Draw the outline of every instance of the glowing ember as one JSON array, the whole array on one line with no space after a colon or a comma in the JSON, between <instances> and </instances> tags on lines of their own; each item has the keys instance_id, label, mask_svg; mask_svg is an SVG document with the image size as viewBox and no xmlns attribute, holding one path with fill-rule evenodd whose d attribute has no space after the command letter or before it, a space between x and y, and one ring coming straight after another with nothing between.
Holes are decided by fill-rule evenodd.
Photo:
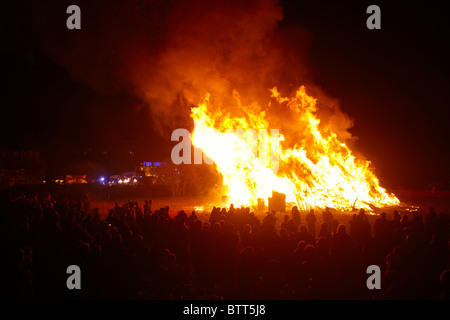
<instances>
[{"instance_id":1,"label":"glowing ember","mask_svg":"<svg viewBox=\"0 0 450 320\"><path fill-rule=\"evenodd\" d=\"M385 207L399 204L399 200L379 185L379 181L369 167L370 161L356 158L346 144L340 141L336 133L329 127L321 127L316 112L316 99L306 94L305 88L301 86L292 98L282 97L275 87L271 91L270 108L277 107L282 108L290 113L289 128L296 127L295 143L289 146L285 144L282 126L278 135L276 130L267 130L271 125L271 118L255 103L249 106L242 106L239 95L235 92L234 96L240 111L245 113L243 117L232 117L219 111L211 112L212 105L209 94L199 106L191 110L191 116L194 121L195 127L192 137L193 146L201 148L206 155L214 161L218 171L223 175L223 183L227 187L231 202L237 205L256 206L259 198L266 200L271 196L273 190L286 194L286 201L295 203L302 209L327 207L344 210L355 208Z\"/></svg>"}]
</instances>

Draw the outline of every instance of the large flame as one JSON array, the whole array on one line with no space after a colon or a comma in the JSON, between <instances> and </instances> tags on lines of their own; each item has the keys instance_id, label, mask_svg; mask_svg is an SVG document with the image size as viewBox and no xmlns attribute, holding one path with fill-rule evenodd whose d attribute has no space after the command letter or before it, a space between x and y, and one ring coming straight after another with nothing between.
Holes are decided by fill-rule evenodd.
<instances>
[{"instance_id":1,"label":"large flame","mask_svg":"<svg viewBox=\"0 0 450 320\"><path fill-rule=\"evenodd\" d=\"M275 87L271 91L271 102L283 107L293 116L291 122L301 133L296 144L290 147L284 145L283 128L279 128L281 133L270 129L270 120L266 113L255 103L249 106L242 106L239 95L234 91L234 97L245 117L234 117L220 111L211 112L211 101L209 93L199 106L191 109L191 114L195 127L192 137L193 145L203 150L204 154L214 161L218 171L223 175L223 183L227 187L231 202L236 205L256 206L258 199L264 199L267 205L267 198L271 196L273 190L285 194L287 202L291 202L303 209L328 207L343 210L358 208L370 209L374 206L381 207L397 205L400 201L393 194L389 194L381 187L377 178L369 167L370 161L356 158L347 145L339 140L336 133L330 128L319 128L320 121L317 116L316 99L307 95L305 87L301 86L292 98L282 97Z\"/></svg>"}]
</instances>

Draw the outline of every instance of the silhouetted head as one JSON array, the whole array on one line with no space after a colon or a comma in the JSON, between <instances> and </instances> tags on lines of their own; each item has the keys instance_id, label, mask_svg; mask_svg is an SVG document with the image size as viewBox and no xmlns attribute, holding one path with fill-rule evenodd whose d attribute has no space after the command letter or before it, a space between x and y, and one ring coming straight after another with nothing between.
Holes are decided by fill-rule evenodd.
<instances>
[{"instance_id":1,"label":"silhouetted head","mask_svg":"<svg viewBox=\"0 0 450 320\"><path fill-rule=\"evenodd\" d=\"M431 220L437 220L437 213L433 210L434 211L430 211L428 214L428 219Z\"/></svg>"},{"instance_id":2,"label":"silhouetted head","mask_svg":"<svg viewBox=\"0 0 450 320\"><path fill-rule=\"evenodd\" d=\"M330 246L330 242L328 238L322 236L318 238L317 243L317 251L321 254L327 254L329 251Z\"/></svg>"},{"instance_id":3,"label":"silhouetted head","mask_svg":"<svg viewBox=\"0 0 450 320\"><path fill-rule=\"evenodd\" d=\"M442 271L440 275L440 281L443 288L445 292L450 292L450 269L445 269L447 270Z\"/></svg>"},{"instance_id":4,"label":"silhouetted head","mask_svg":"<svg viewBox=\"0 0 450 320\"><path fill-rule=\"evenodd\" d=\"M340 224L337 229L337 234L346 234L346 226L344 224Z\"/></svg>"},{"instance_id":5,"label":"silhouetted head","mask_svg":"<svg viewBox=\"0 0 450 320\"><path fill-rule=\"evenodd\" d=\"M143 244L143 240L144 240L142 235L138 234L138 236L137 234L135 238L136 244L137 246L141 246Z\"/></svg>"},{"instance_id":6,"label":"silhouetted head","mask_svg":"<svg viewBox=\"0 0 450 320\"><path fill-rule=\"evenodd\" d=\"M198 220L195 220L194 224L194 228L197 230L201 230L203 224L201 220L197 219Z\"/></svg>"},{"instance_id":7,"label":"silhouetted head","mask_svg":"<svg viewBox=\"0 0 450 320\"><path fill-rule=\"evenodd\" d=\"M382 287L387 288L391 287L397 283L398 283L400 279L400 275L397 271L393 270L389 270L384 273L382 281Z\"/></svg>"},{"instance_id":8,"label":"silhouetted head","mask_svg":"<svg viewBox=\"0 0 450 320\"><path fill-rule=\"evenodd\" d=\"M243 228L243 232L248 234L249 233L253 232L252 231L252 228L250 224L246 224Z\"/></svg>"},{"instance_id":9,"label":"silhouetted head","mask_svg":"<svg viewBox=\"0 0 450 320\"><path fill-rule=\"evenodd\" d=\"M11 258L13 258L9 261L12 261L15 268L16 267L21 267L25 259L25 254L23 250L24 249L18 248L11 251ZM10 259L9 257L8 259Z\"/></svg>"},{"instance_id":10,"label":"silhouetted head","mask_svg":"<svg viewBox=\"0 0 450 320\"><path fill-rule=\"evenodd\" d=\"M90 251L90 247L89 243L82 242L84 243L81 243L79 248L80 250L80 252L83 258L88 258Z\"/></svg>"},{"instance_id":11,"label":"silhouetted head","mask_svg":"<svg viewBox=\"0 0 450 320\"><path fill-rule=\"evenodd\" d=\"M303 254L305 246L307 245L306 241L302 240L301 242L300 240L297 244L296 251L298 252L302 252Z\"/></svg>"},{"instance_id":12,"label":"silhouetted head","mask_svg":"<svg viewBox=\"0 0 450 320\"><path fill-rule=\"evenodd\" d=\"M430 245L434 246L438 246L442 244L444 244L443 238L440 233L434 233L432 236L430 243Z\"/></svg>"},{"instance_id":13,"label":"silhouetted head","mask_svg":"<svg viewBox=\"0 0 450 320\"><path fill-rule=\"evenodd\" d=\"M387 253L385 260L385 264L387 269L397 269L398 267L398 266L396 258L393 253L389 253L388 255Z\"/></svg>"},{"instance_id":14,"label":"silhouetted head","mask_svg":"<svg viewBox=\"0 0 450 320\"><path fill-rule=\"evenodd\" d=\"M306 259L310 260L314 258L315 258L316 253L316 249L313 245L309 244L307 245L306 245L304 249L305 253L305 255Z\"/></svg>"},{"instance_id":15,"label":"silhouetted head","mask_svg":"<svg viewBox=\"0 0 450 320\"><path fill-rule=\"evenodd\" d=\"M255 255L255 251L253 247L249 246L248 246L244 248L243 248L240 253L239 255L241 260L247 260L249 259Z\"/></svg>"},{"instance_id":16,"label":"silhouetted head","mask_svg":"<svg viewBox=\"0 0 450 320\"><path fill-rule=\"evenodd\" d=\"M215 223L213 223L211 227L211 231L214 233L219 233L221 230L221 225L217 222Z\"/></svg>"}]
</instances>

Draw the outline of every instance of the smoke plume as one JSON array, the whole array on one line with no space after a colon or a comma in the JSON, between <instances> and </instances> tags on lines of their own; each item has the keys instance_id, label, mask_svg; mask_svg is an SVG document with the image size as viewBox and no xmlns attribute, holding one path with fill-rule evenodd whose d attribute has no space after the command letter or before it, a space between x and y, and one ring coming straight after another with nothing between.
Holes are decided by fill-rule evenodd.
<instances>
[{"instance_id":1,"label":"smoke plume","mask_svg":"<svg viewBox=\"0 0 450 320\"><path fill-rule=\"evenodd\" d=\"M282 6L275 0L228 0L210 1L206 0L148 1L78 1L82 14L82 30L72 31L64 28L67 15L62 14L70 3L66 1L43 1L38 4L39 13L36 17L36 31L45 50L78 81L86 83L99 92L107 94L125 90L140 98L144 107L148 108L155 127L164 136L175 128L191 126L190 108L198 103L208 91L216 106L239 112L232 97L232 90L238 91L243 103L257 102L261 105L266 105L269 98L268 90L275 86L287 95L304 83L320 99L320 109L327 122L332 122L335 130L343 136L349 137L347 130L351 125L351 120L339 111L338 103L324 94L309 77L308 51L311 36L306 29L282 24L284 14ZM49 15L56 17L49 20Z\"/></svg>"}]
</instances>

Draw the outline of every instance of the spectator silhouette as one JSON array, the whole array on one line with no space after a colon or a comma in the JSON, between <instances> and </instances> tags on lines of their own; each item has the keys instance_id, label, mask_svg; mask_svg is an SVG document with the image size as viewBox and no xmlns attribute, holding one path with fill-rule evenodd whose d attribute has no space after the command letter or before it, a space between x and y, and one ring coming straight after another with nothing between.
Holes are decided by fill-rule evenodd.
<instances>
[{"instance_id":1,"label":"spectator silhouette","mask_svg":"<svg viewBox=\"0 0 450 320\"><path fill-rule=\"evenodd\" d=\"M374 233L377 235L383 235L386 231L387 233L388 226L388 222L386 218L386 214L387 213L383 212L379 215L381 216L375 221L374 228Z\"/></svg>"},{"instance_id":2,"label":"spectator silhouette","mask_svg":"<svg viewBox=\"0 0 450 320\"><path fill-rule=\"evenodd\" d=\"M301 223L301 218L300 211L299 211L297 206L293 206L293 207L291 210L292 217L294 230L292 231L297 232L299 227Z\"/></svg>"},{"instance_id":3,"label":"spectator silhouette","mask_svg":"<svg viewBox=\"0 0 450 320\"><path fill-rule=\"evenodd\" d=\"M319 232L318 237L324 237L330 239L331 239L331 232L329 230L329 225L325 222L323 222L321 226L321 228Z\"/></svg>"},{"instance_id":4,"label":"spectator silhouette","mask_svg":"<svg viewBox=\"0 0 450 320\"><path fill-rule=\"evenodd\" d=\"M332 240L332 252L335 256L340 257L347 257L351 252L353 248L353 242L352 238L348 235L346 229L347 229L345 225L341 224L337 227L337 231Z\"/></svg>"},{"instance_id":5,"label":"spectator silhouette","mask_svg":"<svg viewBox=\"0 0 450 320\"><path fill-rule=\"evenodd\" d=\"M439 300L450 300L450 269L445 269L440 275L440 283L442 287L442 289L438 297Z\"/></svg>"},{"instance_id":6,"label":"spectator silhouette","mask_svg":"<svg viewBox=\"0 0 450 320\"><path fill-rule=\"evenodd\" d=\"M314 239L316 236L316 219L313 208L311 209L307 215L306 218L308 229L308 231L312 236Z\"/></svg>"},{"instance_id":7,"label":"spectator silhouette","mask_svg":"<svg viewBox=\"0 0 450 320\"><path fill-rule=\"evenodd\" d=\"M419 212L407 213L402 216L394 210L390 219L387 212L376 218L367 216L363 210L340 225L327 207L323 213L323 221L317 239L313 233L316 222L309 213L305 216L306 226L300 224L300 210L292 208L292 218L285 216L283 222L277 225L276 212L267 213L262 222L250 208L213 208L209 214L192 212L188 215L183 209L173 214L168 206L152 211L150 200L145 200L142 208L137 201L117 202L103 217L95 207L88 212L83 209L83 199L70 199L47 194L20 195L10 200L0 202L0 227L2 239L0 249L3 259L0 265L1 298L35 298L182 299L336 299L372 298L365 285L367 264L379 264L383 269L382 290L374 294L373 299L449 299L448 267L448 214L438 213L431 207L424 216ZM64 271L69 264L77 264L84 270L89 270L83 277L83 291L77 293L65 289L66 275Z\"/></svg>"},{"instance_id":8,"label":"spectator silhouette","mask_svg":"<svg viewBox=\"0 0 450 320\"><path fill-rule=\"evenodd\" d=\"M327 207L326 206L325 211L322 212L323 218L323 222L327 223L328 225L328 226L332 227L334 218L332 212L331 212L329 207ZM333 234L334 234L334 230L330 230Z\"/></svg>"},{"instance_id":9,"label":"spectator silhouette","mask_svg":"<svg viewBox=\"0 0 450 320\"><path fill-rule=\"evenodd\" d=\"M304 241L308 244L313 244L315 243L315 239L312 236L308 231L306 226L302 225L301 224L300 229L297 235L297 241Z\"/></svg>"}]
</instances>

